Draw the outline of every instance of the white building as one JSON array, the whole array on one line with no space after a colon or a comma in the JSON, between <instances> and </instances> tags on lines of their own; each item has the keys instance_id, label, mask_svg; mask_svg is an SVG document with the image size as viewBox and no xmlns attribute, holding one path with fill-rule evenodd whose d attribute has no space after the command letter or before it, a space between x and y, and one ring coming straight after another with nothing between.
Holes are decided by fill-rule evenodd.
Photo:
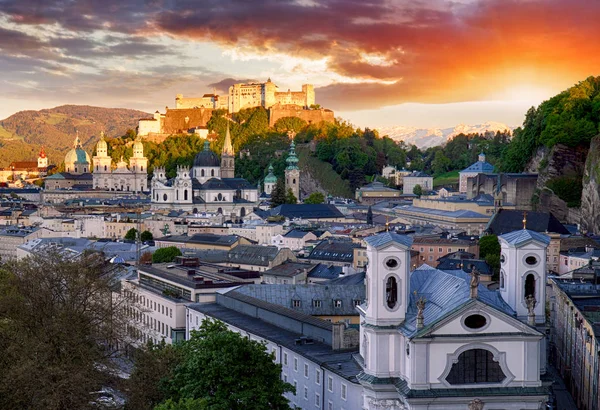
<instances>
[{"instance_id":1,"label":"white building","mask_svg":"<svg viewBox=\"0 0 600 410\"><path fill-rule=\"evenodd\" d=\"M413 194L414 186L420 185L424 193L433 189L433 177L422 172L418 171L414 171L414 172L410 174L403 177L403 194Z\"/></svg>"},{"instance_id":2,"label":"white building","mask_svg":"<svg viewBox=\"0 0 600 410\"><path fill-rule=\"evenodd\" d=\"M297 251L302 250L305 246L307 241L313 241L317 240L317 236L313 233L308 231L292 230L284 234L279 234L272 237L271 245L276 246L281 249L282 248L288 248L293 251Z\"/></svg>"},{"instance_id":3,"label":"white building","mask_svg":"<svg viewBox=\"0 0 600 410\"><path fill-rule=\"evenodd\" d=\"M93 188L115 191L124 191L143 192L148 190L148 180L147 176L148 160L144 155L142 141L138 135L133 145L133 154L129 161L129 168L122 157L114 170L112 166L112 159L108 154L108 148L102 131L100 140L97 144L96 149L96 156L93 157Z\"/></svg>"},{"instance_id":4,"label":"white building","mask_svg":"<svg viewBox=\"0 0 600 410\"><path fill-rule=\"evenodd\" d=\"M494 166L486 161L486 157L483 152L478 155L478 161L474 163L470 166L463 170L459 172L459 193L467 193L467 182L468 178L476 176L481 173L494 173Z\"/></svg>"}]
</instances>

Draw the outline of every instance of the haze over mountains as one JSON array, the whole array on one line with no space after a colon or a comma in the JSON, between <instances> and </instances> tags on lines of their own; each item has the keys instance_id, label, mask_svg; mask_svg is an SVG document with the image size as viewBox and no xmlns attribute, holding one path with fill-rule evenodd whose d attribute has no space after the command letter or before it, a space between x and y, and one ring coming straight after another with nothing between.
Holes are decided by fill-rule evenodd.
<instances>
[{"instance_id":1,"label":"haze over mountains","mask_svg":"<svg viewBox=\"0 0 600 410\"><path fill-rule=\"evenodd\" d=\"M381 136L388 136L395 141L399 141L403 140L406 144L413 144L420 148L427 148L444 144L447 141L460 133L467 134L481 133L503 131L511 131L515 128L502 123L492 121L488 121L482 124L470 125L460 124L454 127L448 128L423 128L399 126L386 127L376 128Z\"/></svg>"}]
</instances>

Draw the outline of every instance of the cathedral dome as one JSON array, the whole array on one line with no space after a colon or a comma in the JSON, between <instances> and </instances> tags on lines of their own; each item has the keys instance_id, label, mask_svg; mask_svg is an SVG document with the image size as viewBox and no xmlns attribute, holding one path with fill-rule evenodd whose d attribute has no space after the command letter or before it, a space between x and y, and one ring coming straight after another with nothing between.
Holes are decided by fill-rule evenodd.
<instances>
[{"instance_id":1,"label":"cathedral dome","mask_svg":"<svg viewBox=\"0 0 600 410\"><path fill-rule=\"evenodd\" d=\"M209 143L208 141L205 141L204 146L204 150L198 153L194 160L193 167L220 167L220 163L219 159L215 153L210 150Z\"/></svg>"},{"instance_id":2,"label":"cathedral dome","mask_svg":"<svg viewBox=\"0 0 600 410\"><path fill-rule=\"evenodd\" d=\"M268 174L265 178L264 182L267 183L275 183L277 182L277 178L273 173L273 166L271 165L270 164L268 170L269 172Z\"/></svg>"},{"instance_id":3,"label":"cathedral dome","mask_svg":"<svg viewBox=\"0 0 600 410\"><path fill-rule=\"evenodd\" d=\"M65 158L65 163L72 163L74 164L75 162L82 163L88 163L90 162L90 158L86 151L82 148L80 147L79 147L71 149L66 155Z\"/></svg>"}]
</instances>

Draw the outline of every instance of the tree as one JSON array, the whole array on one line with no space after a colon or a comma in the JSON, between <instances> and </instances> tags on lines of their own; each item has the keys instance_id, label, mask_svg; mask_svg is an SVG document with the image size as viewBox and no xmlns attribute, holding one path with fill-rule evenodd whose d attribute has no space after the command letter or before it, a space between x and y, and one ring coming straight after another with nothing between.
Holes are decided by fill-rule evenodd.
<instances>
[{"instance_id":1,"label":"tree","mask_svg":"<svg viewBox=\"0 0 600 410\"><path fill-rule=\"evenodd\" d=\"M413 190L413 194L417 195L419 198L422 194L423 196L423 190L420 184L418 184L414 186Z\"/></svg>"},{"instance_id":2,"label":"tree","mask_svg":"<svg viewBox=\"0 0 600 410\"><path fill-rule=\"evenodd\" d=\"M271 207L276 207L286 203L286 194L285 187L284 183L282 179L278 179L271 193Z\"/></svg>"},{"instance_id":3,"label":"tree","mask_svg":"<svg viewBox=\"0 0 600 410\"><path fill-rule=\"evenodd\" d=\"M488 264L491 268L495 275L499 273L500 265L500 258L501 248L500 244L496 235L487 235L480 238L479 243L479 255L480 259L484 259Z\"/></svg>"},{"instance_id":4,"label":"tree","mask_svg":"<svg viewBox=\"0 0 600 410\"><path fill-rule=\"evenodd\" d=\"M134 228L130 228L132 229L129 229L124 237L125 240L136 240L138 231Z\"/></svg>"},{"instance_id":5,"label":"tree","mask_svg":"<svg viewBox=\"0 0 600 410\"><path fill-rule=\"evenodd\" d=\"M182 360L182 351L173 345L168 345L163 341L158 344L149 343L135 352L134 361L135 365L134 370L127 382L127 387L129 391L128 399L126 408L134 410L152 410L160 403L168 399L165 381L173 376L174 369Z\"/></svg>"},{"instance_id":6,"label":"tree","mask_svg":"<svg viewBox=\"0 0 600 410\"><path fill-rule=\"evenodd\" d=\"M323 193L317 191L312 193L304 200L305 205L306 204L321 204L325 202L325 197Z\"/></svg>"},{"instance_id":7,"label":"tree","mask_svg":"<svg viewBox=\"0 0 600 410\"><path fill-rule=\"evenodd\" d=\"M152 258L152 263L165 263L172 262L177 256L181 256L182 254L179 248L173 246L170 247L160 248L153 253Z\"/></svg>"},{"instance_id":8,"label":"tree","mask_svg":"<svg viewBox=\"0 0 600 410\"><path fill-rule=\"evenodd\" d=\"M151 252L144 252L140 257L140 264L147 264L152 263L153 257Z\"/></svg>"},{"instance_id":9,"label":"tree","mask_svg":"<svg viewBox=\"0 0 600 410\"><path fill-rule=\"evenodd\" d=\"M285 202L287 204L295 204L297 203L297 199L292 190L290 189L292 188L288 188L286 195Z\"/></svg>"},{"instance_id":10,"label":"tree","mask_svg":"<svg viewBox=\"0 0 600 410\"><path fill-rule=\"evenodd\" d=\"M113 358L119 353L111 348L124 342L127 317L122 313L128 308L128 300L115 297L112 291L118 272L113 273L114 265L108 265L98 252L85 252L78 258L65 257L60 252L36 254L20 261L9 261L0 268L0 363L0 409L45 409L54 410L91 408L90 393L98 390L106 383L108 375L99 369L114 369Z\"/></svg>"},{"instance_id":11,"label":"tree","mask_svg":"<svg viewBox=\"0 0 600 410\"><path fill-rule=\"evenodd\" d=\"M191 338L180 345L183 357L182 362L175 368L173 377L168 381L171 403L166 407L157 407L162 409L183 410L208 408L215 409L247 409L252 410L275 409L290 409L288 401L282 394L294 391L294 387L281 379L281 364L275 364L273 354L268 353L265 344L250 339L235 332L229 331L223 322L205 319L198 331L192 331Z\"/></svg>"},{"instance_id":12,"label":"tree","mask_svg":"<svg viewBox=\"0 0 600 410\"><path fill-rule=\"evenodd\" d=\"M373 214L371 206L370 205L367 212L366 221L368 225L373 225Z\"/></svg>"},{"instance_id":13,"label":"tree","mask_svg":"<svg viewBox=\"0 0 600 410\"><path fill-rule=\"evenodd\" d=\"M152 241L153 239L153 235L150 231L146 230L142 232L140 236L140 240L143 242Z\"/></svg>"}]
</instances>

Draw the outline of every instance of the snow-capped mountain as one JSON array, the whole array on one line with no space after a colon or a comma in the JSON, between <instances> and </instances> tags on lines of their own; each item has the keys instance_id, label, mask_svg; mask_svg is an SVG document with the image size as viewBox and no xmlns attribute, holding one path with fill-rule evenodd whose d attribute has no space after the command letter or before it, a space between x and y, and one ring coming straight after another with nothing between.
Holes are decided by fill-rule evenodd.
<instances>
[{"instance_id":1,"label":"snow-capped mountain","mask_svg":"<svg viewBox=\"0 0 600 410\"><path fill-rule=\"evenodd\" d=\"M511 127L499 122L488 121L482 124L470 125L460 124L452 128L433 128L429 129L412 127L397 126L387 127L382 127L377 129L380 136L387 136L396 141L402 140L407 144L413 144L420 148L426 148L444 144L453 137L461 133L466 134L480 133L502 131L511 131L516 127Z\"/></svg>"}]
</instances>

